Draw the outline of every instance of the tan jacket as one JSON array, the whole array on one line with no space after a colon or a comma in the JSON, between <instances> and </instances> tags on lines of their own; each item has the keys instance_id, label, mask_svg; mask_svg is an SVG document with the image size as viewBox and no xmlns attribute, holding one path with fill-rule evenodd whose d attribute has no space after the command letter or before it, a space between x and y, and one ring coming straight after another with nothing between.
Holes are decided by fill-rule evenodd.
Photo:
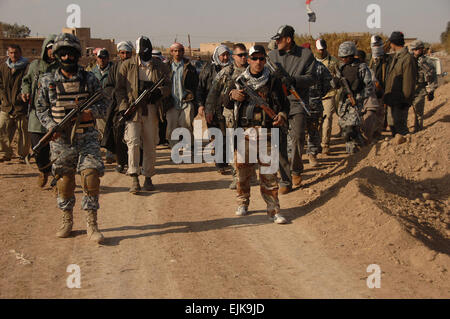
<instances>
[{"instance_id":1,"label":"tan jacket","mask_svg":"<svg viewBox=\"0 0 450 319\"><path fill-rule=\"evenodd\" d=\"M120 67L119 74L116 85L116 91L115 91L119 107L119 111L124 111L139 97L139 74L138 55L129 59L122 63ZM166 76L166 79L160 87L162 93L162 97L156 104L161 113L162 107L162 100L171 95L171 85L170 72L166 64L164 64L159 58L152 58L149 66L150 72L150 80L155 83L163 76ZM132 120L136 120L139 112L137 112Z\"/></svg>"},{"instance_id":2,"label":"tan jacket","mask_svg":"<svg viewBox=\"0 0 450 319\"><path fill-rule=\"evenodd\" d=\"M417 65L412 55L408 51L407 47L405 47L395 54L388 68L385 87L385 93L383 99L385 105L394 106L406 107L410 106L414 97L417 72Z\"/></svg>"}]
</instances>

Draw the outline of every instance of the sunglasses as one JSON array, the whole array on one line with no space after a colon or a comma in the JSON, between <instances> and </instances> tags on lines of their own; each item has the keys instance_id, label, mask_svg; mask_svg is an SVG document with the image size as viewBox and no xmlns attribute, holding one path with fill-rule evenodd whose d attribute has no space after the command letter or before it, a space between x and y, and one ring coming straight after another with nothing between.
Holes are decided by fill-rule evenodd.
<instances>
[{"instance_id":1,"label":"sunglasses","mask_svg":"<svg viewBox=\"0 0 450 319\"><path fill-rule=\"evenodd\" d=\"M59 56L63 57L67 55L73 57L75 57L75 55L74 51L70 49L63 48L59 50L58 53Z\"/></svg>"},{"instance_id":2,"label":"sunglasses","mask_svg":"<svg viewBox=\"0 0 450 319\"><path fill-rule=\"evenodd\" d=\"M255 61L259 60L260 61L265 61L266 59L266 57L250 57L251 60Z\"/></svg>"},{"instance_id":3,"label":"sunglasses","mask_svg":"<svg viewBox=\"0 0 450 319\"><path fill-rule=\"evenodd\" d=\"M246 53L241 53L237 54L233 54L236 55L242 58L242 57L246 57L249 55Z\"/></svg>"}]
</instances>

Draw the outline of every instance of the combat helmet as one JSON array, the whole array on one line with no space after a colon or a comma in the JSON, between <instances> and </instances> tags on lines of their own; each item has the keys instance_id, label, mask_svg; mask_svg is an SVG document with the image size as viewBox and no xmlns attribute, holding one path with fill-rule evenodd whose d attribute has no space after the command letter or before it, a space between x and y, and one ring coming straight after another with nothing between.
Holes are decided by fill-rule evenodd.
<instances>
[{"instance_id":1,"label":"combat helmet","mask_svg":"<svg viewBox=\"0 0 450 319\"><path fill-rule=\"evenodd\" d=\"M81 51L82 51L80 42L76 36L72 34L68 33L60 33L55 39L55 41L53 47L53 52L58 58L58 52L61 48L65 47L68 48L72 48L78 53L78 57L81 56Z\"/></svg>"},{"instance_id":2,"label":"combat helmet","mask_svg":"<svg viewBox=\"0 0 450 319\"><path fill-rule=\"evenodd\" d=\"M417 40L413 41L410 45L410 49L413 50L423 48L425 48L425 46L423 42L419 40Z\"/></svg>"},{"instance_id":3,"label":"combat helmet","mask_svg":"<svg viewBox=\"0 0 450 319\"><path fill-rule=\"evenodd\" d=\"M338 50L338 56L341 57L354 56L356 53L356 47L354 42L350 41L346 41L346 42L341 43Z\"/></svg>"}]
</instances>

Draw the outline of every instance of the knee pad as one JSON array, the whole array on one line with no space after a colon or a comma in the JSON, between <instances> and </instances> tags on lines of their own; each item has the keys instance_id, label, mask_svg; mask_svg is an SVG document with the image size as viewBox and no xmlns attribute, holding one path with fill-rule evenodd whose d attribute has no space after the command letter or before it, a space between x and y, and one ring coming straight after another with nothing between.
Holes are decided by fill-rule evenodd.
<instances>
[{"instance_id":1,"label":"knee pad","mask_svg":"<svg viewBox=\"0 0 450 319\"><path fill-rule=\"evenodd\" d=\"M99 173L97 169L86 169L82 171L81 172L81 177L82 185L84 193L88 195L89 196L98 196L100 191L100 180Z\"/></svg>"},{"instance_id":2,"label":"knee pad","mask_svg":"<svg viewBox=\"0 0 450 319\"><path fill-rule=\"evenodd\" d=\"M57 189L58 197L63 198L61 199L67 200L73 197L74 197L75 183L75 177L74 173L69 175L63 175L58 179L57 184Z\"/></svg>"}]
</instances>

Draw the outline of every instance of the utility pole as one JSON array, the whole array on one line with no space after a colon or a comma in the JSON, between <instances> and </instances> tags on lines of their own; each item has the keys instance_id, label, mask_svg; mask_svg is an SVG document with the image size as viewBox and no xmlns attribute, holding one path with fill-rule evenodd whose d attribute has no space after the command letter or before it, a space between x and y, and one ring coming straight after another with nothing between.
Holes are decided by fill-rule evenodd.
<instances>
[{"instance_id":1,"label":"utility pole","mask_svg":"<svg viewBox=\"0 0 450 319\"><path fill-rule=\"evenodd\" d=\"M192 58L192 51L191 47L190 34L188 34L188 38L189 48L189 54Z\"/></svg>"}]
</instances>

